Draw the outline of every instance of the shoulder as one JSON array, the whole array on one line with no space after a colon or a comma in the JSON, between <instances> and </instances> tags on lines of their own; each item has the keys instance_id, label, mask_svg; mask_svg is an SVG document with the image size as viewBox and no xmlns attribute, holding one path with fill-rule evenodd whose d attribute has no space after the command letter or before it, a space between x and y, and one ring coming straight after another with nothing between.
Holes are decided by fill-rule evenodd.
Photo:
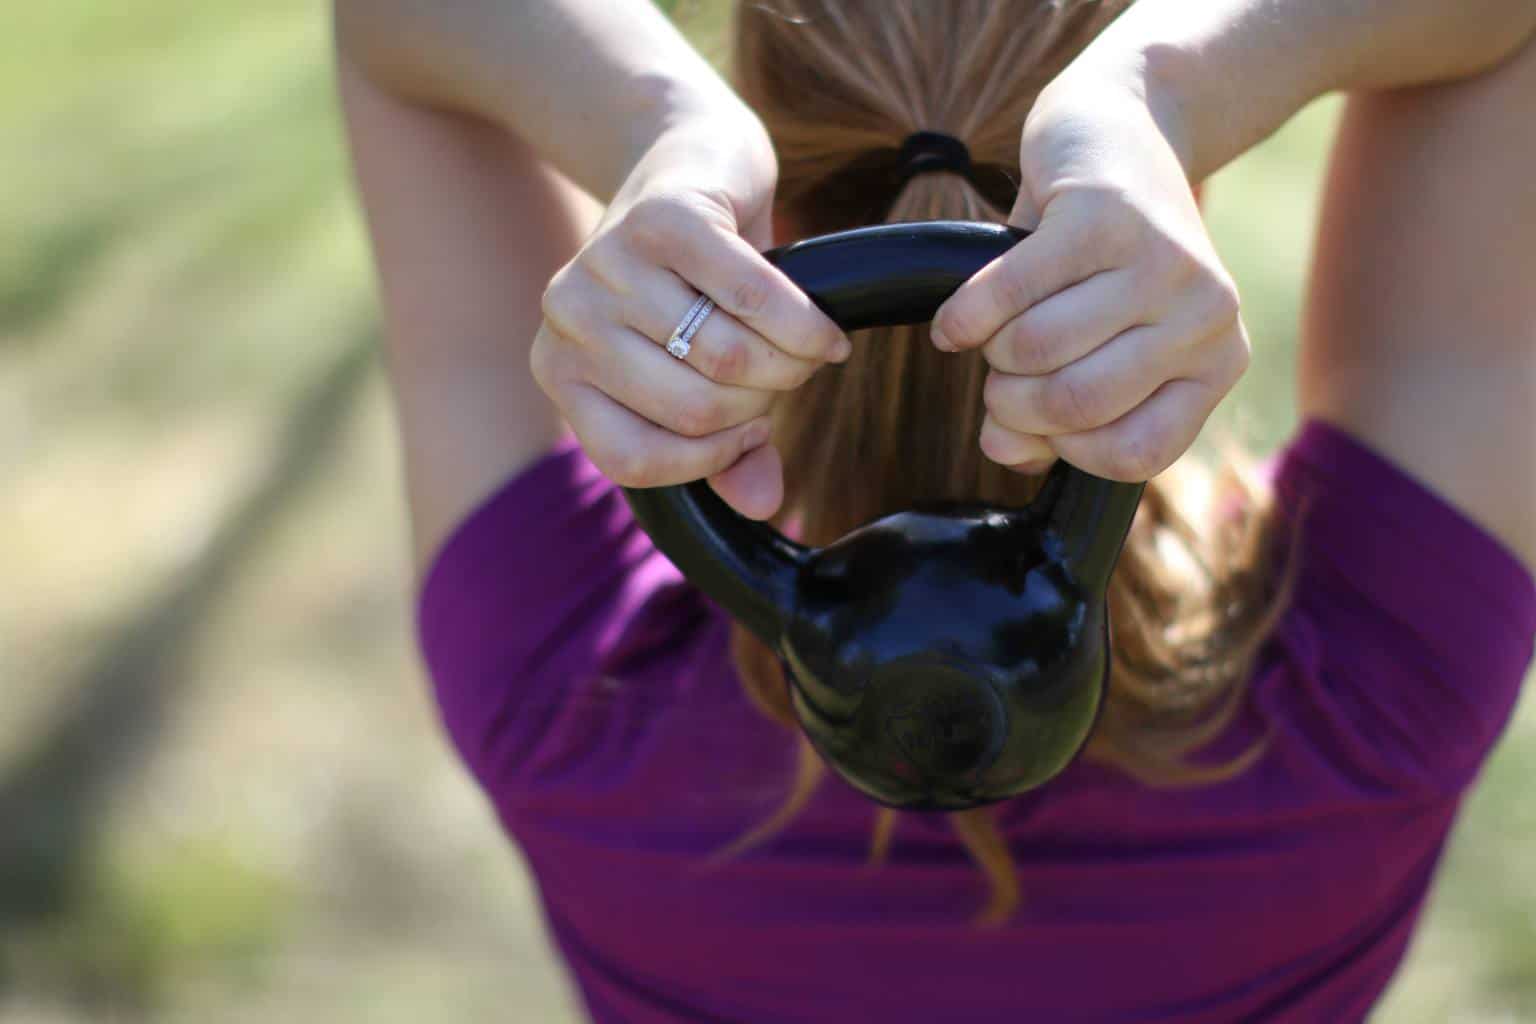
<instances>
[{"instance_id":1,"label":"shoulder","mask_svg":"<svg viewBox=\"0 0 1536 1024\"><path fill-rule=\"evenodd\" d=\"M444 724L466 763L492 792L523 791L554 756L569 766L588 757L619 756L616 749L645 735L639 724L722 680L723 615L664 557L638 527L620 489L594 467L570 437L501 484L455 525L428 565L416 603L418 641Z\"/></svg>"},{"instance_id":2,"label":"shoulder","mask_svg":"<svg viewBox=\"0 0 1536 1024\"><path fill-rule=\"evenodd\" d=\"M1342 757L1410 787L1455 793L1470 782L1509 721L1531 661L1536 635L1536 579L1503 542L1412 473L1351 430L1319 418L1307 419L1270 465L1275 516L1291 541L1287 552L1296 574L1290 604L1276 631L1293 671L1270 697L1294 711L1296 727Z\"/></svg>"}]
</instances>

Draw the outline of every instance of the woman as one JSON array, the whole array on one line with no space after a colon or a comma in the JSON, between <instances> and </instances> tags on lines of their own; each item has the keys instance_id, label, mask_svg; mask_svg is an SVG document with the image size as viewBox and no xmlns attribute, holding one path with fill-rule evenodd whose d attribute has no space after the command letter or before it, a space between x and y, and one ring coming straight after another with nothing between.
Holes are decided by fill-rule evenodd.
<instances>
[{"instance_id":1,"label":"woman","mask_svg":"<svg viewBox=\"0 0 1536 1024\"><path fill-rule=\"evenodd\" d=\"M421 572L420 636L449 731L538 878L549 926L597 1021L1362 1020L1400 962L1460 799L1507 721L1536 635L1536 430L1536 189L1536 11L1520 2L1230 0L1100 3L777 0L740 6L734 58L745 107L647 4L592 0L522 5L339 3L342 91L382 283ZM769 657L686 583L636 528L617 489L705 478L744 514L794 521L812 544L923 498L1024 501L1056 456L1108 477L1152 480L1113 584L1115 683L1089 754L1039 792L964 816L890 815L824 773L783 719L783 684ZM1334 88L1352 91L1330 181L1304 339L1299 432L1276 457L1272 494L1238 487L1208 509L1169 469L1247 362L1232 286L1202 229L1191 185L1264 136L1309 99ZM852 345L756 253L774 242L879 220L1004 217L1037 232L962 288L924 332L897 329ZM948 135L941 162L910 164L902 143L920 132ZM704 317L686 347L674 336L694 313Z\"/></svg>"}]
</instances>

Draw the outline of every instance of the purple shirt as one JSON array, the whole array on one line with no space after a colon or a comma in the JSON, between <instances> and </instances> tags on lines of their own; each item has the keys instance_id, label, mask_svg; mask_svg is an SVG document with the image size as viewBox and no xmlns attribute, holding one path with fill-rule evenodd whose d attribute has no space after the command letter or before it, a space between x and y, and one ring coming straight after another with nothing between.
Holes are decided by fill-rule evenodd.
<instances>
[{"instance_id":1,"label":"purple shirt","mask_svg":"<svg viewBox=\"0 0 1536 1024\"><path fill-rule=\"evenodd\" d=\"M420 639L447 730L536 876L549 929L596 1022L790 1024L873 1022L1344 1022L1364 1019L1403 957L1462 797L1509 720L1536 638L1536 583L1507 548L1401 469L1337 428L1311 419L1271 463L1282 508L1308 500L1294 603L1260 654L1243 714L1199 759L1222 759L1270 730L1272 749L1241 778L1199 789L1153 790L1081 759L1049 786L998 806L1025 897L1011 926L986 932L967 924L988 893L983 878L941 815L901 814L887 865L866 868L876 806L831 774L810 804L776 839L716 868L702 860L775 811L793 779L794 736L750 705L727 654L728 619L679 575L634 523L624 499L569 438L486 500L453 533L426 576L419 608Z\"/></svg>"}]
</instances>

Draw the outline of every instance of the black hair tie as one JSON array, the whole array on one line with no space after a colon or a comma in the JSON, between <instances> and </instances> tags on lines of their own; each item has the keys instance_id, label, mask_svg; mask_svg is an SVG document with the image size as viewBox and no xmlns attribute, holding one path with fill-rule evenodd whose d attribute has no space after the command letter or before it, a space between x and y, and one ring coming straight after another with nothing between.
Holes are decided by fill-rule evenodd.
<instances>
[{"instance_id":1,"label":"black hair tie","mask_svg":"<svg viewBox=\"0 0 1536 1024\"><path fill-rule=\"evenodd\" d=\"M921 174L943 171L952 172L972 180L973 166L968 148L961 140L946 134L928 131L920 131L907 136L900 149L898 174L902 188L913 178Z\"/></svg>"},{"instance_id":2,"label":"black hair tie","mask_svg":"<svg viewBox=\"0 0 1536 1024\"><path fill-rule=\"evenodd\" d=\"M899 146L887 146L860 152L838 169L809 187L795 202L807 218L803 224L808 235L818 235L886 221L898 196L915 176L938 171L960 174L995 210L1007 212L1016 201L1019 185L1017 170L997 163L973 163L968 147L959 139L939 132L921 131L909 135Z\"/></svg>"}]
</instances>

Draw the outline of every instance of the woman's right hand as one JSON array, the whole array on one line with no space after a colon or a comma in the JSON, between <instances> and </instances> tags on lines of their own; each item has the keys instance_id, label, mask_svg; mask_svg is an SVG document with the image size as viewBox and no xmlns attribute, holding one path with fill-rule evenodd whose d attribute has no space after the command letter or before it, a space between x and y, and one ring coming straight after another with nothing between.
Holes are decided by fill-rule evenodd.
<instances>
[{"instance_id":1,"label":"woman's right hand","mask_svg":"<svg viewBox=\"0 0 1536 1024\"><path fill-rule=\"evenodd\" d=\"M983 395L987 411L980 438L984 453L999 464L1041 473L1058 455L1085 472L1126 482L1147 480L1168 468L1191 446L1209 416L1249 366L1250 348L1235 284L1216 251L1169 130L1156 116L1146 97L1140 66L1080 58L1042 92L1025 120L1020 147L1021 187L1009 222L1035 233L974 276L936 313L934 343L949 351L981 350L990 368Z\"/></svg>"},{"instance_id":2,"label":"woman's right hand","mask_svg":"<svg viewBox=\"0 0 1536 1024\"><path fill-rule=\"evenodd\" d=\"M761 125L734 114L689 124L660 138L642 158L575 259L555 274L543 298L544 320L531 351L532 374L579 439L588 457L606 476L625 487L654 487L707 479L722 499L744 515L761 520L775 513L782 501L782 462L769 442L769 411L779 393L796 388L828 361L842 362L852 350L843 332L758 251L773 243L772 210L777 165ZM681 360L663 346L701 292L717 304Z\"/></svg>"}]
</instances>

